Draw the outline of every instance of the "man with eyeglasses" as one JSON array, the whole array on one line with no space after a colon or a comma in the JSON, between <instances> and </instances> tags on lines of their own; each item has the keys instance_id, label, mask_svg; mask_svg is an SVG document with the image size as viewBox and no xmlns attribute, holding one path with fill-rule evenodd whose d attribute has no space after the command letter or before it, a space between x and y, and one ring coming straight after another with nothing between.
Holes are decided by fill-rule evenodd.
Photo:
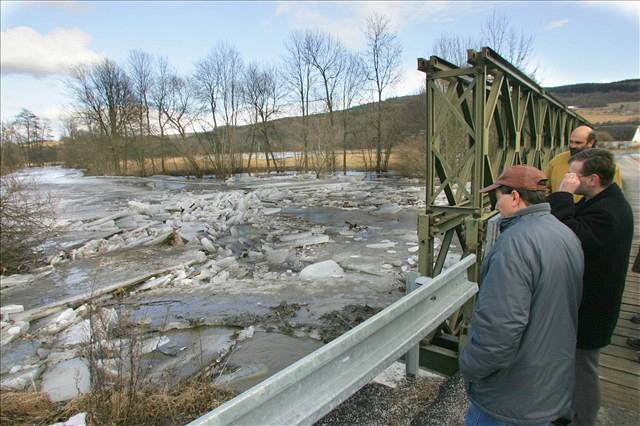
<instances>
[{"instance_id":1,"label":"man with eyeglasses","mask_svg":"<svg viewBox=\"0 0 640 426\"><path fill-rule=\"evenodd\" d=\"M600 395L598 371L600 349L610 344L612 335L618 319L628 264L633 232L633 218L632 211L619 186L614 181L616 167L613 155L607 150L592 148L577 153L569 158L569 170L559 185L559 191L548 196L552 214L572 230L581 242L585 258L582 300L579 308L576 360L576 382L573 400L574 414L571 425L595 425L600 404ZM577 204L573 202L573 194L584 196Z\"/></svg>"},{"instance_id":2,"label":"man with eyeglasses","mask_svg":"<svg viewBox=\"0 0 640 426\"><path fill-rule=\"evenodd\" d=\"M566 174L569 170L569 158L579 152L590 149L595 148L597 142L596 133L588 126L584 125L576 128L570 135L570 140L569 151L562 152L553 158L544 170L545 175L548 177L548 193L556 192L560 189L560 185ZM622 189L620 170L616 166L614 182ZM574 197L574 202L577 202L583 197L576 194Z\"/></svg>"}]
</instances>

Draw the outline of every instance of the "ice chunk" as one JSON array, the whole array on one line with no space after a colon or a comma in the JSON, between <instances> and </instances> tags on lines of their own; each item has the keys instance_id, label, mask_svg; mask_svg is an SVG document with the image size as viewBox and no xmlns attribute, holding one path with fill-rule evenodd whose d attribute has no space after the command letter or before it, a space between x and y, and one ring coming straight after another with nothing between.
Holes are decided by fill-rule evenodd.
<instances>
[{"instance_id":1,"label":"ice chunk","mask_svg":"<svg viewBox=\"0 0 640 426\"><path fill-rule=\"evenodd\" d=\"M3 390L23 390L35 381L40 375L44 369L44 364L37 366L39 365L23 368L19 373L5 379L0 382L0 388Z\"/></svg>"},{"instance_id":2,"label":"ice chunk","mask_svg":"<svg viewBox=\"0 0 640 426\"><path fill-rule=\"evenodd\" d=\"M265 247L265 252L267 259L268 263L275 266L280 265L286 262L287 258L289 257L292 252L288 249L280 249L272 250Z\"/></svg>"},{"instance_id":3,"label":"ice chunk","mask_svg":"<svg viewBox=\"0 0 640 426\"><path fill-rule=\"evenodd\" d=\"M144 341L141 351L143 355L144 354L149 353L155 350L159 347L167 344L171 341L167 336L163 335L159 336L155 336L151 338Z\"/></svg>"},{"instance_id":4,"label":"ice chunk","mask_svg":"<svg viewBox=\"0 0 640 426\"><path fill-rule=\"evenodd\" d=\"M25 321L17 321L13 325L6 328L2 330L2 333L0 337L0 344L6 345L17 338L21 335L25 333L29 328L29 323Z\"/></svg>"},{"instance_id":5,"label":"ice chunk","mask_svg":"<svg viewBox=\"0 0 640 426\"><path fill-rule=\"evenodd\" d=\"M75 311L71 308L68 308L61 313L52 321L44 328L44 332L51 334L57 333L70 325L76 319L77 315Z\"/></svg>"},{"instance_id":6,"label":"ice chunk","mask_svg":"<svg viewBox=\"0 0 640 426\"><path fill-rule=\"evenodd\" d=\"M17 286L28 284L33 281L35 275L29 274L15 274L13 275L0 277L0 288L12 287Z\"/></svg>"},{"instance_id":7,"label":"ice chunk","mask_svg":"<svg viewBox=\"0 0 640 426\"><path fill-rule=\"evenodd\" d=\"M91 338L91 333L90 320L86 319L70 327L61 333L58 338L62 346L71 346L83 343L89 342Z\"/></svg>"},{"instance_id":8,"label":"ice chunk","mask_svg":"<svg viewBox=\"0 0 640 426\"><path fill-rule=\"evenodd\" d=\"M205 227L204 223L196 222L183 222L183 223L178 232L183 239L187 241L191 241L197 238L197 234L205 231Z\"/></svg>"},{"instance_id":9,"label":"ice chunk","mask_svg":"<svg viewBox=\"0 0 640 426\"><path fill-rule=\"evenodd\" d=\"M308 237L294 240L287 242L290 247L302 247L310 245L321 244L326 243L331 241L328 235L320 234L322 235L312 235Z\"/></svg>"},{"instance_id":10,"label":"ice chunk","mask_svg":"<svg viewBox=\"0 0 640 426\"><path fill-rule=\"evenodd\" d=\"M308 238L312 236L312 232L303 232L299 233L289 234L284 235L280 235L278 238L283 242L288 242Z\"/></svg>"},{"instance_id":11,"label":"ice chunk","mask_svg":"<svg viewBox=\"0 0 640 426\"><path fill-rule=\"evenodd\" d=\"M255 330L254 326L252 325L240 331L238 334L237 340L239 341L243 341L253 337Z\"/></svg>"},{"instance_id":12,"label":"ice chunk","mask_svg":"<svg viewBox=\"0 0 640 426\"><path fill-rule=\"evenodd\" d=\"M395 247L398 244L395 242L382 242L380 243L369 244L365 246L368 248L379 249L386 249Z\"/></svg>"},{"instance_id":13,"label":"ice chunk","mask_svg":"<svg viewBox=\"0 0 640 426\"><path fill-rule=\"evenodd\" d=\"M164 285L171 281L172 277L172 275L171 274L167 274L157 278L152 278L147 281L137 288L137 291L141 291L146 290Z\"/></svg>"},{"instance_id":14,"label":"ice chunk","mask_svg":"<svg viewBox=\"0 0 640 426\"><path fill-rule=\"evenodd\" d=\"M76 358L59 363L46 371L43 377L42 386L42 392L46 393L51 402L67 401L81 394L89 392L91 387L89 369L85 361L80 358Z\"/></svg>"},{"instance_id":15,"label":"ice chunk","mask_svg":"<svg viewBox=\"0 0 640 426\"><path fill-rule=\"evenodd\" d=\"M145 246L150 246L162 243L168 239L171 235L173 231L169 231L161 233L158 236L151 240L144 243L142 244Z\"/></svg>"},{"instance_id":16,"label":"ice chunk","mask_svg":"<svg viewBox=\"0 0 640 426\"><path fill-rule=\"evenodd\" d=\"M378 209L372 212L372 214L382 215L383 214L394 214L399 212L403 209L397 204L385 204Z\"/></svg>"},{"instance_id":17,"label":"ice chunk","mask_svg":"<svg viewBox=\"0 0 640 426\"><path fill-rule=\"evenodd\" d=\"M24 309L23 305L20 305L15 304L11 305L7 305L0 307L0 318L1 318L5 321L9 321L9 316L10 314L19 313L24 311Z\"/></svg>"},{"instance_id":18,"label":"ice chunk","mask_svg":"<svg viewBox=\"0 0 640 426\"><path fill-rule=\"evenodd\" d=\"M200 241L203 247L207 252L211 253L215 253L217 250L210 240L208 238L204 237L200 240Z\"/></svg>"},{"instance_id":19,"label":"ice chunk","mask_svg":"<svg viewBox=\"0 0 640 426\"><path fill-rule=\"evenodd\" d=\"M325 261L313 264L306 267L300 272L300 278L306 279L329 278L343 276L345 271L334 261L330 260Z\"/></svg>"},{"instance_id":20,"label":"ice chunk","mask_svg":"<svg viewBox=\"0 0 640 426\"><path fill-rule=\"evenodd\" d=\"M77 414L68 419L66 422L61 422L55 423L49 426L86 426L86 419L87 413L83 412L78 414Z\"/></svg>"}]
</instances>

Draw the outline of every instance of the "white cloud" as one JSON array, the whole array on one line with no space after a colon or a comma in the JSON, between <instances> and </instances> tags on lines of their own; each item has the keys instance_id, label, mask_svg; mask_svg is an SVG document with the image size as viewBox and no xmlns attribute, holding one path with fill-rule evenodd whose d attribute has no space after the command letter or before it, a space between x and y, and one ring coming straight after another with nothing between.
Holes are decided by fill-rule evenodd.
<instances>
[{"instance_id":1,"label":"white cloud","mask_svg":"<svg viewBox=\"0 0 640 426\"><path fill-rule=\"evenodd\" d=\"M319 29L330 33L336 36L348 47L356 49L364 47L365 42L364 31L367 19L372 13L376 13L389 19L392 29L397 32L418 22L424 24L434 20L441 22L452 21L459 13L472 13L477 8L485 7L480 2L477 6L473 3L461 2L385 2L366 1L362 2L328 2L324 3L304 2L279 2L274 13L276 17L285 17L293 29Z\"/></svg>"},{"instance_id":2,"label":"white cloud","mask_svg":"<svg viewBox=\"0 0 640 426\"><path fill-rule=\"evenodd\" d=\"M546 30L552 30L564 27L568 24L570 20L568 19L563 19L559 20L555 20L548 23L545 27Z\"/></svg>"},{"instance_id":3,"label":"white cloud","mask_svg":"<svg viewBox=\"0 0 640 426\"><path fill-rule=\"evenodd\" d=\"M19 26L1 32L1 68L3 74L28 74L39 76L67 73L70 67L84 63L91 63L101 60L102 56L90 49L91 36L79 29L56 27L47 34L41 34L29 27Z\"/></svg>"}]
</instances>

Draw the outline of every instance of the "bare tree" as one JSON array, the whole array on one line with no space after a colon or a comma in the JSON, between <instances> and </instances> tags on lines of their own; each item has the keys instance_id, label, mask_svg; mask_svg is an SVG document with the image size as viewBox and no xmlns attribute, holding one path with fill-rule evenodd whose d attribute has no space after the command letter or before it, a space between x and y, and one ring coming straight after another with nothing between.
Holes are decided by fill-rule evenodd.
<instances>
[{"instance_id":1,"label":"bare tree","mask_svg":"<svg viewBox=\"0 0 640 426\"><path fill-rule=\"evenodd\" d=\"M244 75L243 93L246 103L252 107L260 133L262 137L263 148L267 164L267 169L270 170L269 154L277 172L281 171L277 161L273 153L270 136L271 122L280 111L281 91L281 86L278 76L278 71L273 68L261 69L257 64L253 63L246 68Z\"/></svg>"},{"instance_id":2,"label":"bare tree","mask_svg":"<svg viewBox=\"0 0 640 426\"><path fill-rule=\"evenodd\" d=\"M375 13L368 18L366 31L367 45L366 57L367 71L367 79L374 85L377 101L376 134L376 170L379 174L382 169L382 101L384 91L399 80L399 68L402 49L396 34L392 30L388 19Z\"/></svg>"},{"instance_id":3,"label":"bare tree","mask_svg":"<svg viewBox=\"0 0 640 426\"><path fill-rule=\"evenodd\" d=\"M138 123L138 132L139 140L136 152L138 155L136 156L143 175L146 174L145 169L146 156L144 154L144 149L145 137L151 136L151 125L150 114L151 94L153 86L153 61L151 56L147 53L140 50L135 50L129 53L129 65L135 101L135 108L137 113Z\"/></svg>"},{"instance_id":4,"label":"bare tree","mask_svg":"<svg viewBox=\"0 0 640 426\"><path fill-rule=\"evenodd\" d=\"M220 94L222 99L221 106L222 117L225 126L223 133L223 147L222 158L228 157L229 169L223 168L221 177L226 177L227 174L232 172L235 165L235 131L237 126L241 96L241 79L243 68L243 62L238 51L227 43L221 43L218 47L221 65Z\"/></svg>"},{"instance_id":5,"label":"bare tree","mask_svg":"<svg viewBox=\"0 0 640 426\"><path fill-rule=\"evenodd\" d=\"M166 58L162 57L157 60L157 68L155 78L155 84L153 85L151 94L152 100L152 104L157 114L157 119L160 141L161 167L162 173L166 173L166 128L168 124L168 119L165 113L167 106L170 88L170 83L172 72Z\"/></svg>"},{"instance_id":6,"label":"bare tree","mask_svg":"<svg viewBox=\"0 0 640 426\"><path fill-rule=\"evenodd\" d=\"M433 46L433 50L435 54L461 67L467 66L467 49L478 49L484 46L490 47L519 69L533 77L536 69L529 69L529 59L533 51L533 36L522 31L518 32L512 27L505 15L500 15L494 10L483 23L481 29L481 37L474 39L470 37L464 38L458 35L444 34L437 39Z\"/></svg>"},{"instance_id":7,"label":"bare tree","mask_svg":"<svg viewBox=\"0 0 640 426\"><path fill-rule=\"evenodd\" d=\"M309 134L309 115L310 97L311 89L314 83L313 68L309 57L306 53L305 46L305 34L301 32L291 32L285 46L287 52L284 60L285 64L284 75L288 87L294 94L296 101L299 105L301 114L302 122L303 160L303 170L306 172L309 166L308 156Z\"/></svg>"},{"instance_id":8,"label":"bare tree","mask_svg":"<svg viewBox=\"0 0 640 426\"><path fill-rule=\"evenodd\" d=\"M194 93L189 80L174 74L168 78L168 89L165 103L163 113L167 121L180 136L181 142L178 146L182 156L189 164L192 170L197 177L202 177L202 171L197 161L196 155L192 148L187 142L187 130L192 126L195 116Z\"/></svg>"},{"instance_id":9,"label":"bare tree","mask_svg":"<svg viewBox=\"0 0 640 426\"><path fill-rule=\"evenodd\" d=\"M330 159L331 171L335 173L335 129L334 112L336 100L336 90L345 66L345 50L339 40L327 33L316 31L315 32L307 31L305 34L305 51L308 61L316 71L322 84L322 98L329 114L330 128L328 138L327 152Z\"/></svg>"},{"instance_id":10,"label":"bare tree","mask_svg":"<svg viewBox=\"0 0 640 426\"><path fill-rule=\"evenodd\" d=\"M217 176L223 178L235 168L235 160L236 129L240 110L241 90L240 76L242 76L243 62L237 50L228 43L221 42L204 58L196 64L196 70L193 77L196 96L200 103L203 111L211 121L207 124L212 130L209 135L209 142L214 155L213 161Z\"/></svg>"},{"instance_id":11,"label":"bare tree","mask_svg":"<svg viewBox=\"0 0 640 426\"><path fill-rule=\"evenodd\" d=\"M82 116L87 126L97 128L101 135L106 137L112 160L113 167L116 172L120 173L120 160L124 159L125 171L127 152L126 138L122 138L125 134L129 121L133 116L134 95L131 81L122 68L109 58L99 63L91 66L79 66L73 69L68 85L75 96L79 114ZM122 159L120 154L119 143L124 142Z\"/></svg>"},{"instance_id":12,"label":"bare tree","mask_svg":"<svg viewBox=\"0 0 640 426\"><path fill-rule=\"evenodd\" d=\"M17 131L16 134L17 138L16 141L22 152L28 166L30 166L33 160L32 148L37 138L39 128L38 117L31 111L23 107L20 112L16 117L14 121L15 127Z\"/></svg>"},{"instance_id":13,"label":"bare tree","mask_svg":"<svg viewBox=\"0 0 640 426\"><path fill-rule=\"evenodd\" d=\"M11 123L2 122L0 129L0 175L4 175L22 167L26 164L26 159L23 152L20 148L20 140L19 131L15 122Z\"/></svg>"},{"instance_id":14,"label":"bare tree","mask_svg":"<svg viewBox=\"0 0 640 426\"><path fill-rule=\"evenodd\" d=\"M468 66L467 61L467 48L476 47L477 42L470 38L465 39L456 35L442 35L434 42L433 49L434 54L449 61L450 62L460 67L464 67Z\"/></svg>"},{"instance_id":15,"label":"bare tree","mask_svg":"<svg viewBox=\"0 0 640 426\"><path fill-rule=\"evenodd\" d=\"M351 118L353 114L352 107L354 103L361 97L366 81L366 73L365 66L360 56L349 51L345 56L345 68L341 82L341 91L342 123L343 173L346 174L347 164L347 151L348 139L353 133L350 128Z\"/></svg>"},{"instance_id":16,"label":"bare tree","mask_svg":"<svg viewBox=\"0 0 640 426\"><path fill-rule=\"evenodd\" d=\"M533 49L533 35L528 35L521 31L517 32L511 25L505 15L500 15L494 10L491 15L487 18L482 27L482 44L492 48L516 67L524 71L528 69L529 58ZM535 70L528 70L531 75L535 74Z\"/></svg>"}]
</instances>

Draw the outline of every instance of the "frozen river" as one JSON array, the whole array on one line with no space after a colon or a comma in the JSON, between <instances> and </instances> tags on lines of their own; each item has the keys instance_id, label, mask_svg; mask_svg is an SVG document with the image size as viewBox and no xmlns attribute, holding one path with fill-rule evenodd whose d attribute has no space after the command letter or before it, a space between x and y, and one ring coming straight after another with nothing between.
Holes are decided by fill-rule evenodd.
<instances>
[{"instance_id":1,"label":"frozen river","mask_svg":"<svg viewBox=\"0 0 640 426\"><path fill-rule=\"evenodd\" d=\"M19 176L32 181L37 194L48 194L56 205L55 232L44 247L50 265L27 276L3 277L2 305L23 305L28 328L2 346L2 379L5 384L23 384L19 378L49 376L59 363L82 359L82 349L94 331L87 330L86 303L126 319L147 344L143 361L151 366L150 379L173 381L204 372L214 381L226 383L241 391L310 352L403 295L405 272L416 269L417 255L416 215L423 206L424 188L418 180L395 178L365 179L364 175L318 178L308 175L237 177L224 182L167 177L85 177L80 170L44 167Z\"/></svg>"}]
</instances>

